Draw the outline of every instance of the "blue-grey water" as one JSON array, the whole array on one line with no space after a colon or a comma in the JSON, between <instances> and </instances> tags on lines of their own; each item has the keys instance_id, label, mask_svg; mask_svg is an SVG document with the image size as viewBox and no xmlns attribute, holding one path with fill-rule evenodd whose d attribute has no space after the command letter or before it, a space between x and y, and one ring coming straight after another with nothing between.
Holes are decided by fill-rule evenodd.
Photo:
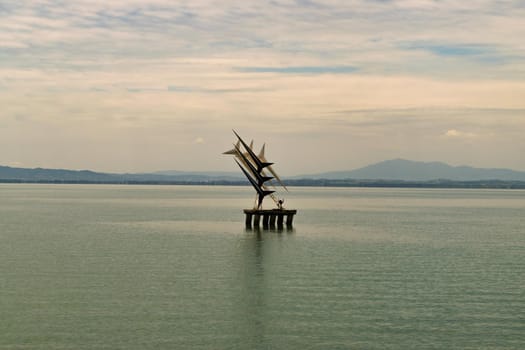
<instances>
[{"instance_id":1,"label":"blue-grey water","mask_svg":"<svg viewBox=\"0 0 525 350\"><path fill-rule=\"evenodd\" d=\"M252 206L254 194L246 187L112 186L108 185L15 185L0 185L0 349L525 349L525 191L512 190L374 189L293 188L284 205L299 209L292 231L274 232L245 231L242 208Z\"/></svg>"}]
</instances>

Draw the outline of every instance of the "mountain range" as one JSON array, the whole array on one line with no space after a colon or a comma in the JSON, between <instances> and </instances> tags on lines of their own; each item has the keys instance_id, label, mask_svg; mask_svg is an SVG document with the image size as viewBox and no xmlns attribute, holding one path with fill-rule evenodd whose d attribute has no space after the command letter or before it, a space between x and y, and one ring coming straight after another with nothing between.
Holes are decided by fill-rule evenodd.
<instances>
[{"instance_id":1,"label":"mountain range","mask_svg":"<svg viewBox=\"0 0 525 350\"><path fill-rule=\"evenodd\" d=\"M451 166L445 163L439 162L423 162L399 159L384 161L357 169L349 171L339 171L297 176L293 178L326 179L334 180L339 179L374 180L418 181L448 180L455 181L474 181L491 180L514 181L525 181L525 172L517 171L508 169L486 168L476 168L468 166Z\"/></svg>"},{"instance_id":2,"label":"mountain range","mask_svg":"<svg viewBox=\"0 0 525 350\"><path fill-rule=\"evenodd\" d=\"M311 174L290 177L286 178L293 183L301 179L320 180L368 180L391 181L415 181L420 182L441 180L458 181L485 181L489 180L510 181L525 181L525 172L506 169L487 169L464 166L452 166L439 162L422 162L399 159L394 159L381 162L350 171L340 171ZM66 182L73 183L78 182L101 183L212 183L223 184L244 182L245 180L241 173L229 172L197 172L175 171L162 171L151 173L127 174L119 174L103 173L86 170L47 169L39 168L29 169L0 166L0 182Z\"/></svg>"},{"instance_id":3,"label":"mountain range","mask_svg":"<svg viewBox=\"0 0 525 350\"><path fill-rule=\"evenodd\" d=\"M4 166L0 166L0 182L51 182L80 183L84 182L91 183L187 183L198 183L214 181L231 182L243 180L242 174L223 172L195 172L173 171L162 171L151 173L131 173L122 174L104 173L85 170L52 169L38 168L17 168Z\"/></svg>"}]
</instances>

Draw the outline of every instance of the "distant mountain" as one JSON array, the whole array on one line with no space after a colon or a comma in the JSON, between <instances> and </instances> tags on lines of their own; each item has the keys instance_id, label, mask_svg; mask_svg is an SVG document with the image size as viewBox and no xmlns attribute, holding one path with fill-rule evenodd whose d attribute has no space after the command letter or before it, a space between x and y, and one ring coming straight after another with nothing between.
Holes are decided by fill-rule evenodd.
<instances>
[{"instance_id":1,"label":"distant mountain","mask_svg":"<svg viewBox=\"0 0 525 350\"><path fill-rule=\"evenodd\" d=\"M477 168L466 166L451 166L441 162L420 162L401 159L394 159L381 162L357 169L349 171L343 171L329 172L317 174L296 176L295 178L326 179L352 179L385 180L420 181L429 181L443 179L457 181L503 180L508 181L525 181L525 172L516 171L507 169L491 169Z\"/></svg>"},{"instance_id":2,"label":"distant mountain","mask_svg":"<svg viewBox=\"0 0 525 350\"><path fill-rule=\"evenodd\" d=\"M211 171L207 172L197 171L192 172L190 171L184 171L170 170L168 171L158 171L147 175L175 176L179 178L184 178L193 179L197 178L219 180L243 180L244 178L241 172L229 172Z\"/></svg>"},{"instance_id":3,"label":"distant mountain","mask_svg":"<svg viewBox=\"0 0 525 350\"><path fill-rule=\"evenodd\" d=\"M99 173L87 170L75 171L76 170L55 169L33 168L34 169L22 168L16 168L4 166L0 166L0 180L8 180L27 181L31 182L38 181L51 181L74 182L81 182L85 181L94 182L109 182L118 181L118 175Z\"/></svg>"},{"instance_id":4,"label":"distant mountain","mask_svg":"<svg viewBox=\"0 0 525 350\"><path fill-rule=\"evenodd\" d=\"M460 181L484 181L488 180L511 181L525 181L525 172L521 172L507 169L485 169L462 166L455 167L439 162L419 162L399 159L385 161L350 171L341 171L291 177L284 181L292 185L328 185L321 180L365 180L381 180L383 185L385 181L417 181L424 182L439 180ZM101 183L162 183L185 184L197 183L220 184L243 184L248 182L241 173L221 172L202 172L162 171L153 173L133 174L115 174L95 172L87 170L77 171L73 170L36 168L32 169L0 166L0 182L26 182ZM356 181L350 181L354 186Z\"/></svg>"},{"instance_id":5,"label":"distant mountain","mask_svg":"<svg viewBox=\"0 0 525 350\"><path fill-rule=\"evenodd\" d=\"M31 169L27 168L16 168L4 166L0 166L0 182L78 182L101 183L127 183L131 182L158 183L189 183L194 182L199 183L208 182L231 181L246 181L241 174L222 172L192 172L170 171L151 173L125 174L118 174L102 173L85 170L75 171L77 170L53 169L35 168Z\"/></svg>"}]
</instances>

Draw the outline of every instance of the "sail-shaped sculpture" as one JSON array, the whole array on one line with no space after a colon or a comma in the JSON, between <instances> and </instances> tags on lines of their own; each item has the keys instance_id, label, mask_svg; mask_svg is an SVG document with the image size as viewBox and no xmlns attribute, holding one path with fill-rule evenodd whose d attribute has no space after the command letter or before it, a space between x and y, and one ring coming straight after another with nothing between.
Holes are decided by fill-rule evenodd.
<instances>
[{"instance_id":1,"label":"sail-shaped sculpture","mask_svg":"<svg viewBox=\"0 0 525 350\"><path fill-rule=\"evenodd\" d=\"M249 155L254 163L257 167L257 172L261 172L264 168L269 166L273 164L273 163L266 162L262 162L253 151L240 137L237 133L233 130L234 133L245 149L246 151Z\"/></svg>"},{"instance_id":2,"label":"sail-shaped sculpture","mask_svg":"<svg viewBox=\"0 0 525 350\"><path fill-rule=\"evenodd\" d=\"M232 149L222 153L228 155L234 155L237 159L239 161L246 167L249 165L246 162L246 156L251 158L248 152L241 152L240 148L241 144L239 140L234 144L234 147ZM268 170L283 188L287 191L288 190L279 177L273 169L271 165L267 167ZM268 162L267 161L264 155L265 149L265 145L264 143L258 155L259 159L264 162ZM276 187L271 178L268 183L273 187ZM250 143L249 148L253 151L253 139ZM267 175L264 169L261 171L261 175L266 176ZM277 203L278 202L274 197L274 201Z\"/></svg>"},{"instance_id":3,"label":"sail-shaped sculpture","mask_svg":"<svg viewBox=\"0 0 525 350\"><path fill-rule=\"evenodd\" d=\"M288 191L287 187L284 184L280 178L277 174L273 169L271 165L267 167L269 171L275 178L283 188L287 191ZM265 152L265 144L263 144L258 156L261 161L266 162L268 162L267 161L264 154Z\"/></svg>"},{"instance_id":4,"label":"sail-shaped sculpture","mask_svg":"<svg viewBox=\"0 0 525 350\"><path fill-rule=\"evenodd\" d=\"M268 189L266 183L271 183L271 180L275 178L281 186L286 189L281 180L272 167L273 163L268 161L264 154L265 148L264 144L258 156L253 150L253 140L248 147L248 145L239 135L234 129L233 132L237 138L237 142L233 144L234 148L222 154L234 155L237 164L255 189L257 193L256 209L262 209L263 199L269 194L280 209L282 206L282 201L277 200L273 194L275 191ZM270 174L274 176L269 176Z\"/></svg>"},{"instance_id":5,"label":"sail-shaped sculpture","mask_svg":"<svg viewBox=\"0 0 525 350\"><path fill-rule=\"evenodd\" d=\"M256 182L241 165L240 163L236 161L236 162L239 166L252 185L256 190L258 194L257 207L257 209L262 209L262 202L265 196L273 193L276 191L271 191L264 189L264 188L260 182Z\"/></svg>"},{"instance_id":6,"label":"sail-shaped sculpture","mask_svg":"<svg viewBox=\"0 0 525 350\"><path fill-rule=\"evenodd\" d=\"M285 220L287 228L291 228L294 215L298 212L294 209L283 209L283 199L279 199L274 195L275 191L268 188L267 184L270 184L273 188L272 179L274 179L287 191L288 191L280 178L272 167L273 163L268 161L265 156L265 146L264 143L258 155L253 151L253 140L248 146L240 136L233 130L238 140L233 144L234 148L223 154L234 155L236 163L256 191L256 201L253 209L243 209L246 216L246 227L251 229L252 225L252 217L254 227L259 227L259 222L262 216L263 228L281 228L282 228ZM269 196L273 200L278 207L273 209L263 209L262 205L265 197Z\"/></svg>"}]
</instances>

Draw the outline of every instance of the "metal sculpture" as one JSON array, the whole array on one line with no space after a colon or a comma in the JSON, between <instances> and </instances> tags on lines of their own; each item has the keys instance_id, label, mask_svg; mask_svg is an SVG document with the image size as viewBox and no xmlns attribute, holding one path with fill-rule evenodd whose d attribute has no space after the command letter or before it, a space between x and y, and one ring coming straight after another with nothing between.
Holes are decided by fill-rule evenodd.
<instances>
[{"instance_id":1,"label":"metal sculpture","mask_svg":"<svg viewBox=\"0 0 525 350\"><path fill-rule=\"evenodd\" d=\"M257 193L256 205L253 209L262 209L263 200L266 196L270 196L278 207L278 208L282 208L283 201L276 198L273 194L276 191L268 189L266 183L270 184L273 188L275 185L271 182L274 178L286 191L287 189L280 178L272 167L273 163L268 161L264 156L265 146L264 143L258 155L257 156L253 150L253 140L248 147L248 145L239 135L234 129L233 132L237 138L237 142L233 144L234 148L222 154L234 155L236 162Z\"/></svg>"}]
</instances>

